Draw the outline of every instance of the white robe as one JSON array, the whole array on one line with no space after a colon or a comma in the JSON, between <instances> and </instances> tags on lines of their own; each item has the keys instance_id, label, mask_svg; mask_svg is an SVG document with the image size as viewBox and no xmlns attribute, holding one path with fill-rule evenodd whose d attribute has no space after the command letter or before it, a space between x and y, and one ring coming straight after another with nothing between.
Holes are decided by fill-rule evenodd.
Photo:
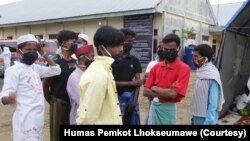
<instances>
[{"instance_id":1,"label":"white robe","mask_svg":"<svg viewBox=\"0 0 250 141\"><path fill-rule=\"evenodd\" d=\"M12 66L5 71L5 76L1 99L4 96L8 96L10 92L16 92L16 109L14 113L12 122L13 126L13 141L43 141L44 114L45 105L44 104L44 97L42 85L40 78L53 76L58 75L62 72L59 66L60 65L48 67L42 66L35 64L29 66L15 61L15 65Z\"/></svg>"}]
</instances>

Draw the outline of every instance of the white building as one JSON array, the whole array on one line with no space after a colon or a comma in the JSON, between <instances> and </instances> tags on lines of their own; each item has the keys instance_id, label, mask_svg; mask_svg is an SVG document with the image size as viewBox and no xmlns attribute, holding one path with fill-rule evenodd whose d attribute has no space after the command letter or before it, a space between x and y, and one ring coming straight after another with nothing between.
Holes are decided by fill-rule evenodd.
<instances>
[{"instance_id":1,"label":"white building","mask_svg":"<svg viewBox=\"0 0 250 141\"><path fill-rule=\"evenodd\" d=\"M127 27L135 30L138 35L135 44L135 52L142 62L147 62L151 60L154 52L158 43L166 34L175 31L179 36L183 35L182 30L186 31L192 29L194 30L186 40L182 44L182 45L206 43L213 44L211 43L217 40L209 33L210 26L216 25L215 15L214 17L209 0L59 0L25 0L0 6L0 39L15 39L19 36L24 34L31 33L35 35L39 35L42 38L56 39L57 33L61 30L65 29L74 31L78 33L85 33L92 39L94 34L97 29L100 25L110 25L119 28ZM90 43L94 43L91 39Z\"/></svg>"}]
</instances>

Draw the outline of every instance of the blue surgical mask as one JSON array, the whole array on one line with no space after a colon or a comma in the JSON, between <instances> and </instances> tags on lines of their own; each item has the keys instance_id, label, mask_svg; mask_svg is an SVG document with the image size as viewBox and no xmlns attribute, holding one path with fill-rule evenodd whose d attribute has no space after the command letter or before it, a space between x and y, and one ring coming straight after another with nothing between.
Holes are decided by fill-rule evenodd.
<instances>
[{"instance_id":1,"label":"blue surgical mask","mask_svg":"<svg viewBox=\"0 0 250 141\"><path fill-rule=\"evenodd\" d=\"M77 44L77 48L79 48L83 46L83 44Z\"/></svg>"},{"instance_id":2,"label":"blue surgical mask","mask_svg":"<svg viewBox=\"0 0 250 141\"><path fill-rule=\"evenodd\" d=\"M22 52L23 56L22 61L24 64L31 65L36 61L38 57L38 53L36 51L26 52L28 53L23 53L21 49L20 51Z\"/></svg>"}]
</instances>

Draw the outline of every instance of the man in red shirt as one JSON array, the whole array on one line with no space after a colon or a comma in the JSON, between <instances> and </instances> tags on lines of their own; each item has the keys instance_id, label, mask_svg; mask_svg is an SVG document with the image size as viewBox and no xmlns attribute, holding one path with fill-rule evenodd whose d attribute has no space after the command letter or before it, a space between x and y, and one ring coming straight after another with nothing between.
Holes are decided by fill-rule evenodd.
<instances>
[{"instance_id":1,"label":"man in red shirt","mask_svg":"<svg viewBox=\"0 0 250 141\"><path fill-rule=\"evenodd\" d=\"M151 104L149 114L148 124L176 124L176 102L179 102L185 97L188 85L190 74L190 70L189 66L182 62L178 57L178 53L180 46L180 39L177 35L173 34L168 34L163 38L162 43L163 41L164 56L165 60L155 65L151 70L149 74L146 82L144 86L144 96L154 99Z\"/></svg>"}]
</instances>

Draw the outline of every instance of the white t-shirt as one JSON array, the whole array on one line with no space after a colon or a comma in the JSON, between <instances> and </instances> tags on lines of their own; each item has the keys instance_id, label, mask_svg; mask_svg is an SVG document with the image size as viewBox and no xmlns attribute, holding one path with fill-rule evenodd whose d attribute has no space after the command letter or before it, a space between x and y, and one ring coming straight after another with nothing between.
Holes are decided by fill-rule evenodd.
<instances>
[{"instance_id":1,"label":"white t-shirt","mask_svg":"<svg viewBox=\"0 0 250 141\"><path fill-rule=\"evenodd\" d=\"M147 73L151 72L150 71L153 67L154 66L158 63L159 63L159 62L155 60L156 61L151 61L148 65L145 72Z\"/></svg>"}]
</instances>

